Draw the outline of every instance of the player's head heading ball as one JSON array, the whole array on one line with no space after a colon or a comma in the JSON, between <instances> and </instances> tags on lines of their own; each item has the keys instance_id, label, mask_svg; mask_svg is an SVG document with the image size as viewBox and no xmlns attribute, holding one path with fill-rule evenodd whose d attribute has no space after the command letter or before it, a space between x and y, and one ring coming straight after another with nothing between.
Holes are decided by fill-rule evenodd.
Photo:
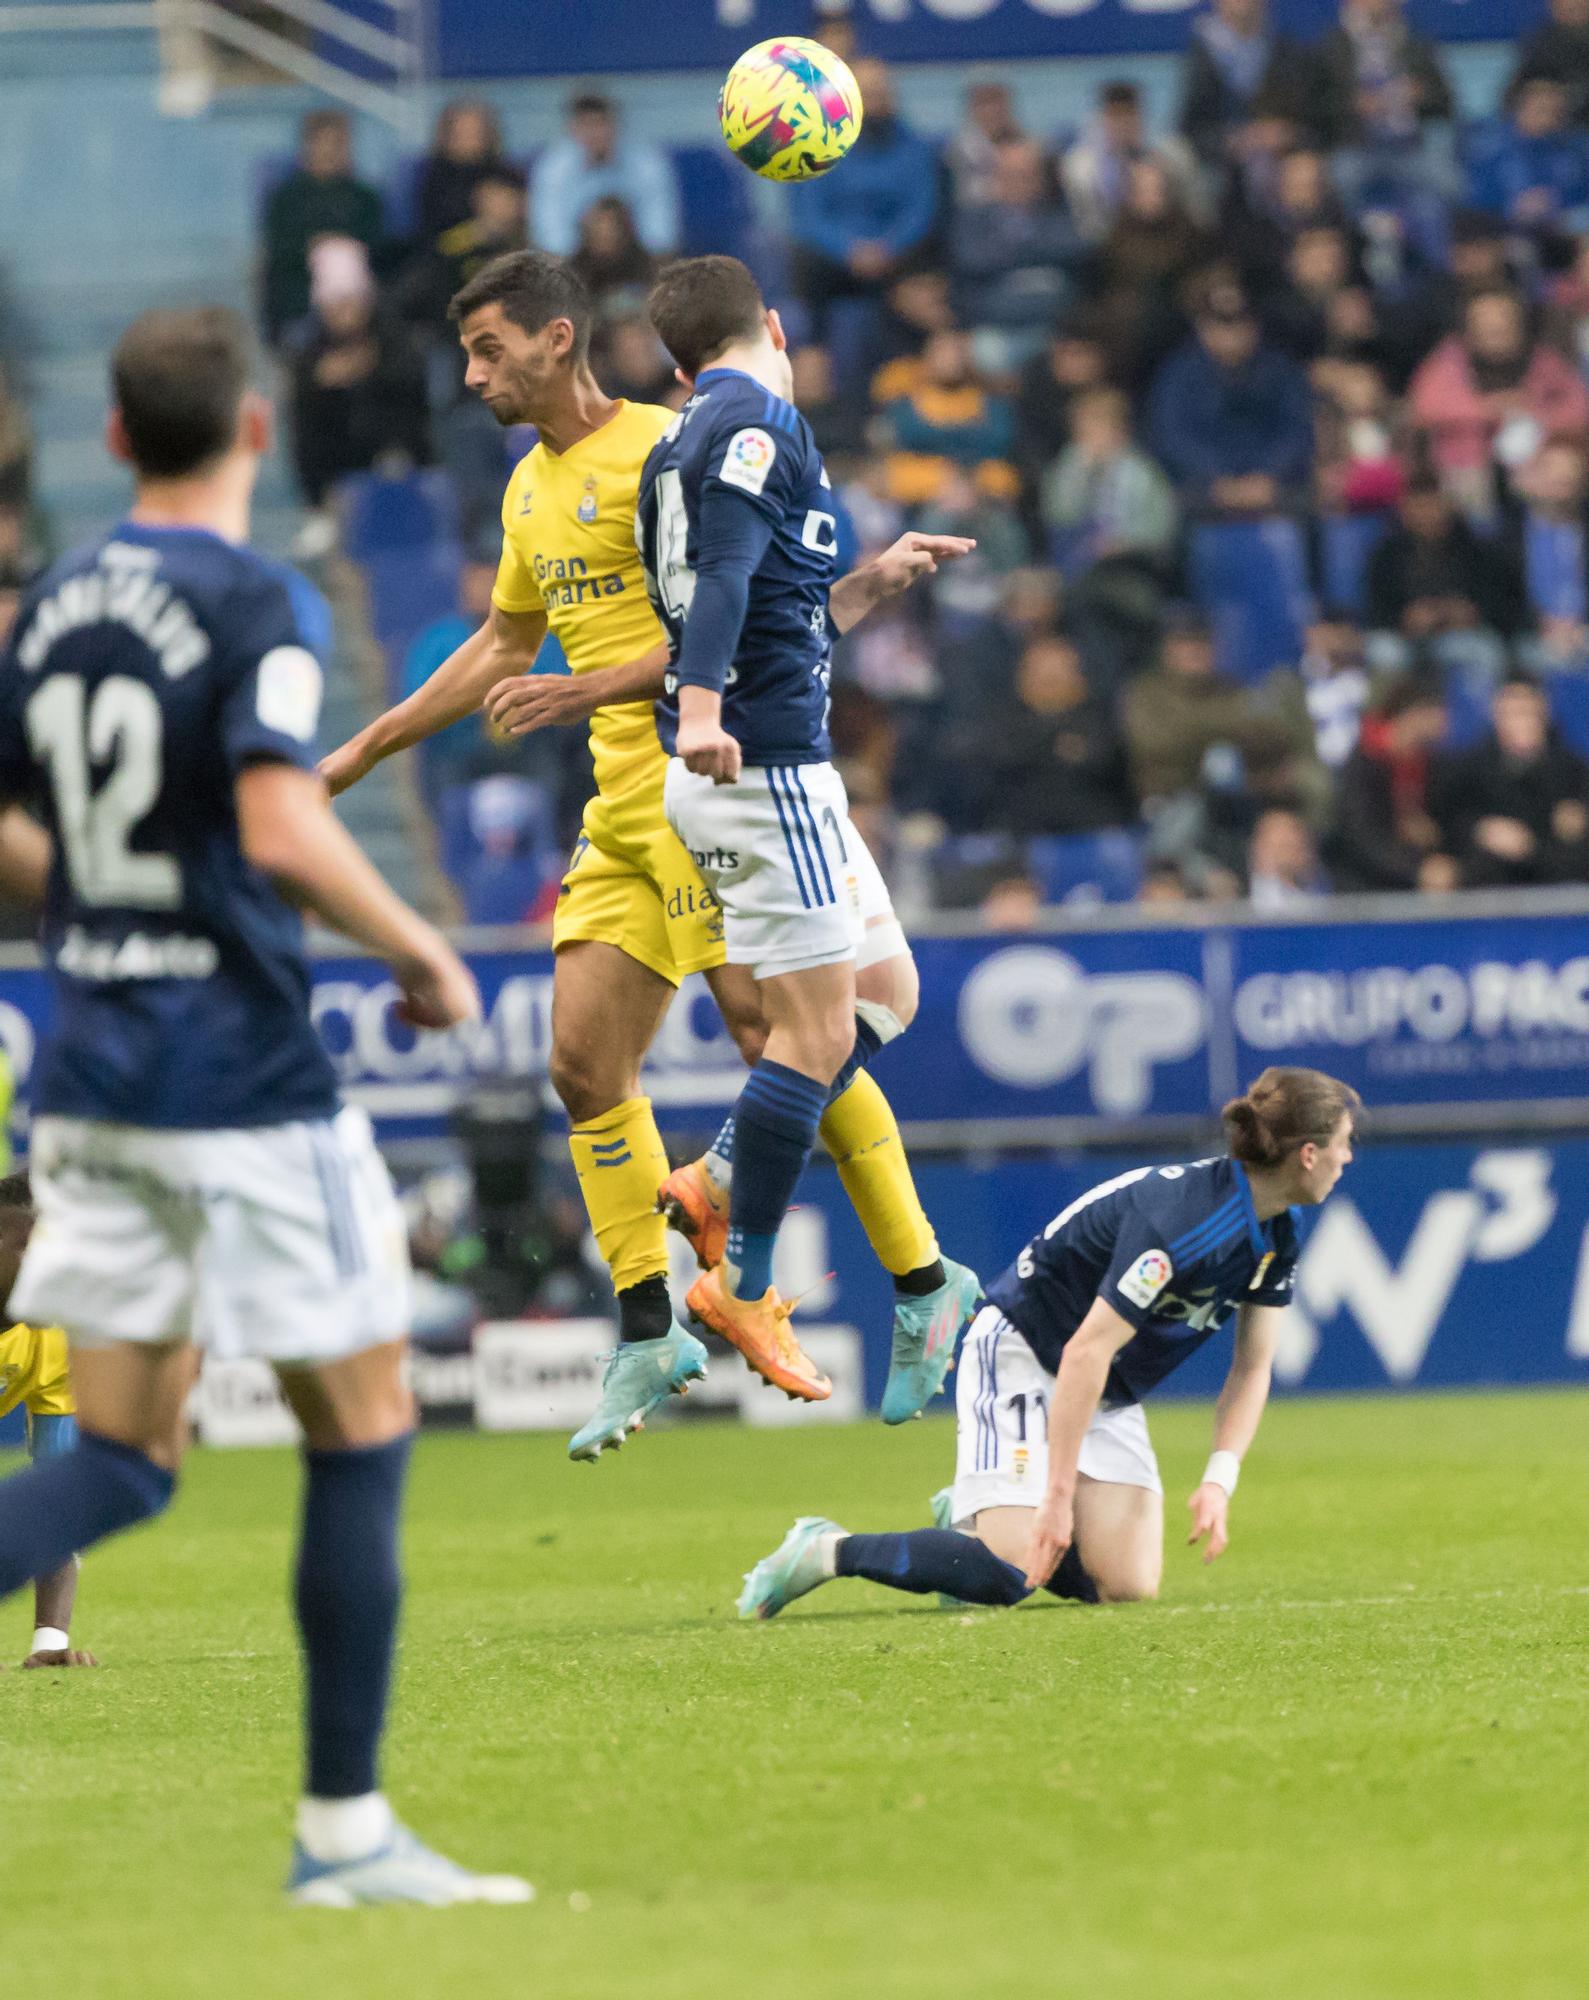
<instances>
[{"instance_id":1,"label":"player's head heading ball","mask_svg":"<svg viewBox=\"0 0 1589 2000\"><path fill-rule=\"evenodd\" d=\"M539 250L504 254L484 266L454 297L448 309L469 359L466 382L504 426L540 420L547 395L563 376L586 365L594 315L590 293L568 260Z\"/></svg>"},{"instance_id":2,"label":"player's head heading ball","mask_svg":"<svg viewBox=\"0 0 1589 2000\"><path fill-rule=\"evenodd\" d=\"M678 261L663 269L648 298L648 311L656 331L684 377L691 380L735 349L764 350L781 358L781 372L787 377L786 339L777 313L768 309L756 280L744 264L732 256L712 255ZM786 380L782 394L790 393Z\"/></svg>"},{"instance_id":3,"label":"player's head heading ball","mask_svg":"<svg viewBox=\"0 0 1589 2000\"><path fill-rule=\"evenodd\" d=\"M1273 1066L1262 1072L1246 1093L1223 1106L1222 1119L1231 1156L1252 1170L1285 1175L1289 1202L1307 1204L1324 1201L1350 1160L1354 1126L1362 1102L1354 1088L1318 1070Z\"/></svg>"},{"instance_id":4,"label":"player's head heading ball","mask_svg":"<svg viewBox=\"0 0 1589 2000\"><path fill-rule=\"evenodd\" d=\"M113 454L130 462L140 479L178 479L203 474L239 445L257 453L268 443L265 402L249 389L255 353L248 325L238 314L222 307L152 310L134 321L121 337L112 360L113 407L109 439Z\"/></svg>"}]
</instances>

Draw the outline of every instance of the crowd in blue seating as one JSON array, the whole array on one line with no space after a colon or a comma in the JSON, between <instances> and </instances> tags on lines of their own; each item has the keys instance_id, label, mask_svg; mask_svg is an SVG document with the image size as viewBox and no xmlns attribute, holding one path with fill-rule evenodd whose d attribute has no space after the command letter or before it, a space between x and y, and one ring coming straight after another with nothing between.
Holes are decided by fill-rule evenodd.
<instances>
[{"instance_id":1,"label":"crowd in blue seating","mask_svg":"<svg viewBox=\"0 0 1589 2000\"><path fill-rule=\"evenodd\" d=\"M508 161L482 107L455 106L420 166L394 206L335 197L350 226L304 223L307 157L271 199L298 231L265 315L312 389L338 339L324 304L359 288L369 397L402 395L425 435L374 421L313 500L359 469L365 529L398 489L424 492L424 559L365 556L396 688L430 670L485 601L503 441L464 397L436 304L485 255L533 238L578 256L599 300L598 373L615 394L675 395L642 309L650 273L672 251L723 248L748 256L795 334L796 394L828 459L854 560L913 526L975 535L977 553L847 637L836 660L833 727L858 813L908 897L984 908L990 922L1022 923L1041 902L1249 894L1269 906L1327 891L1589 882L1589 0L1552 0L1491 116L1459 121L1439 49L1407 27L1400 0L1343 0L1337 25L1310 48L1271 30L1262 0L1216 0L1192 23L1175 128L1155 131L1131 82L1106 84L1082 130L1028 130L998 80L970 83L961 127L941 146L910 129L883 64L852 51L868 117L843 171L789 192L785 233L767 237L726 154L637 146L599 99L575 100L564 136L529 163ZM544 904L584 779L576 745L493 746L473 725L436 747L425 775L454 871L477 915ZM386 477L391 450L446 469L430 490ZM410 355L403 389L380 344Z\"/></svg>"}]
</instances>

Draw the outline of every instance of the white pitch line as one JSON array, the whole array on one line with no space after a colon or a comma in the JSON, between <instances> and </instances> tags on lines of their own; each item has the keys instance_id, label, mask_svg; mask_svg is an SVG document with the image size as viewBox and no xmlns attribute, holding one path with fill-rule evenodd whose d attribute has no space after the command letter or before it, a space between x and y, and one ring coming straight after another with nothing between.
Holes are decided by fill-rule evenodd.
<instances>
[{"instance_id":1,"label":"white pitch line","mask_svg":"<svg viewBox=\"0 0 1589 2000\"><path fill-rule=\"evenodd\" d=\"M1412 1588L1396 1594L1312 1600L1284 1600L1258 1599L1237 1603L1175 1604L1161 1607L1164 1615L1311 1610L1325 1611L1396 1606L1430 1606L1504 1600L1512 1601L1529 1593L1557 1598L1589 1596L1589 1585L1557 1586L1526 1585L1519 1587L1459 1593L1426 1594Z\"/></svg>"}]
</instances>

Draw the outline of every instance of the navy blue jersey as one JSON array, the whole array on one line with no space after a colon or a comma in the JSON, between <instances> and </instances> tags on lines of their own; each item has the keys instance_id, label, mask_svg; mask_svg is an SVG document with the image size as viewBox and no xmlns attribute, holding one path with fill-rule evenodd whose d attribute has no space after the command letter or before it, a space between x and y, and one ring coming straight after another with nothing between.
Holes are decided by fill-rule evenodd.
<instances>
[{"instance_id":1,"label":"navy blue jersey","mask_svg":"<svg viewBox=\"0 0 1589 2000\"><path fill-rule=\"evenodd\" d=\"M309 977L299 917L242 854L234 806L233 781L248 763L270 759L313 770L322 673L306 640L319 597L291 573L204 530L128 524L61 560L31 590L0 660L0 789L39 811L55 843L42 935L54 987L53 1024L35 1076L35 1110L150 1127L199 1129L272 1124L333 1114L337 1102L333 1070L309 1019Z\"/></svg>"},{"instance_id":2,"label":"navy blue jersey","mask_svg":"<svg viewBox=\"0 0 1589 2000\"><path fill-rule=\"evenodd\" d=\"M1104 1396L1105 1406L1136 1402L1223 1327L1238 1304L1281 1306L1289 1303L1298 1248L1298 1212L1291 1208L1262 1224L1257 1219L1247 1175L1229 1157L1125 1173L1085 1193L1053 1219L988 1289L989 1298L1026 1339L1045 1368L1055 1373L1064 1347L1098 1296L1138 1330L1114 1358Z\"/></svg>"},{"instance_id":3,"label":"navy blue jersey","mask_svg":"<svg viewBox=\"0 0 1589 2000\"><path fill-rule=\"evenodd\" d=\"M659 736L671 755L677 734L679 679L722 688L722 726L738 740L745 763L786 765L827 761L831 640L828 628L828 596L834 576L837 524L830 484L809 426L795 407L736 369L708 369L697 378L696 392L645 462L635 527L652 600L668 636L672 664L657 711ZM730 630L715 674L694 674L684 636L702 582L743 544L754 562L737 642Z\"/></svg>"}]
</instances>

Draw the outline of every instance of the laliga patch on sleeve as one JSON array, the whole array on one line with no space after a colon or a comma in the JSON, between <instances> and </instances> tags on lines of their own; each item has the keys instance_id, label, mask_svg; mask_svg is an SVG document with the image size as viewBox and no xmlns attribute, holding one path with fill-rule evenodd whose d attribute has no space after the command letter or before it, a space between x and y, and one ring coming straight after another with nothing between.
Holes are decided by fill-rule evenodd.
<instances>
[{"instance_id":1,"label":"laliga patch on sleeve","mask_svg":"<svg viewBox=\"0 0 1589 2000\"><path fill-rule=\"evenodd\" d=\"M280 646L267 653L258 666L256 712L259 722L266 728L305 743L313 740L319 724L323 679L319 663L307 649L296 646Z\"/></svg>"},{"instance_id":2,"label":"laliga patch on sleeve","mask_svg":"<svg viewBox=\"0 0 1589 2000\"><path fill-rule=\"evenodd\" d=\"M1164 1290L1173 1275L1173 1266L1165 1251L1154 1249L1143 1253L1117 1281L1117 1291L1129 1302L1144 1310L1150 1307Z\"/></svg>"},{"instance_id":3,"label":"laliga patch on sleeve","mask_svg":"<svg viewBox=\"0 0 1589 2000\"><path fill-rule=\"evenodd\" d=\"M756 496L762 493L776 457L776 445L766 431L758 428L745 428L735 433L728 445L718 476L724 482Z\"/></svg>"}]
</instances>

